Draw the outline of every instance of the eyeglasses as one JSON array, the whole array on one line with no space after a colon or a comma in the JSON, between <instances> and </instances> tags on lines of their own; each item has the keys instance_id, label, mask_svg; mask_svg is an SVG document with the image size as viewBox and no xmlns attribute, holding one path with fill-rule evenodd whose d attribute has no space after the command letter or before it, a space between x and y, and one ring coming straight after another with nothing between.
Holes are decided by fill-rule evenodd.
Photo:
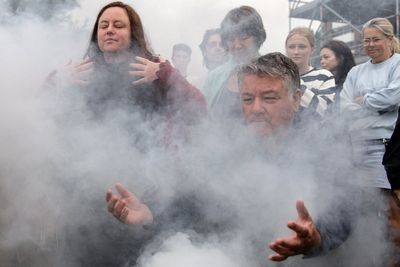
<instances>
[{"instance_id":1,"label":"eyeglasses","mask_svg":"<svg viewBox=\"0 0 400 267\"><path fill-rule=\"evenodd\" d=\"M366 46L372 44L378 44L382 42L382 40L383 40L388 37L373 37L371 38L364 38L363 41L364 46Z\"/></svg>"}]
</instances>

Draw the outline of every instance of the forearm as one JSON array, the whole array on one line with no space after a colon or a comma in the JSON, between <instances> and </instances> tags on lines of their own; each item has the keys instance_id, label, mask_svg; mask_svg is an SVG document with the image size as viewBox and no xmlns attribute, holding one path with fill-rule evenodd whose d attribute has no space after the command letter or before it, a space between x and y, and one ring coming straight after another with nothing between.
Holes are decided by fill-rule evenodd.
<instances>
[{"instance_id":1,"label":"forearm","mask_svg":"<svg viewBox=\"0 0 400 267\"><path fill-rule=\"evenodd\" d=\"M173 110L179 110L184 111L184 113L195 115L195 117L202 116L206 116L207 107L205 99L202 93L198 89L188 82L185 78L180 75L178 71L171 66L168 62L160 63L160 69L157 73L158 79L154 81L154 85L160 90L164 90L167 96L168 105L172 107Z\"/></svg>"},{"instance_id":2,"label":"forearm","mask_svg":"<svg viewBox=\"0 0 400 267\"><path fill-rule=\"evenodd\" d=\"M391 92L394 90L382 90L373 93L369 93L364 95L362 105L371 110L379 112L391 111L397 109L398 106L400 102L400 96L399 92ZM400 87L399 89L395 91L400 91Z\"/></svg>"}]
</instances>

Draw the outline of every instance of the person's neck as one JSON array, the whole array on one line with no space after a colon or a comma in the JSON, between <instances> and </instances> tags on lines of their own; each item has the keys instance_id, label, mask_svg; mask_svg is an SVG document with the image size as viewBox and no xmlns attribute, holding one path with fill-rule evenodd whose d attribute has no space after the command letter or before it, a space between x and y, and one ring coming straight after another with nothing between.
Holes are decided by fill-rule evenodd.
<instances>
[{"instance_id":1,"label":"person's neck","mask_svg":"<svg viewBox=\"0 0 400 267\"><path fill-rule=\"evenodd\" d=\"M186 78L187 76L187 69L182 69L178 68L178 70L181 75L182 76Z\"/></svg>"},{"instance_id":2,"label":"person's neck","mask_svg":"<svg viewBox=\"0 0 400 267\"><path fill-rule=\"evenodd\" d=\"M219 66L223 64L224 63L216 62L208 62L206 65L206 69L207 67L208 71L212 71L213 70Z\"/></svg>"},{"instance_id":3,"label":"person's neck","mask_svg":"<svg viewBox=\"0 0 400 267\"><path fill-rule=\"evenodd\" d=\"M307 65L302 66L298 66L299 68L299 74L302 75L310 71L313 67L307 64Z\"/></svg>"},{"instance_id":4,"label":"person's neck","mask_svg":"<svg viewBox=\"0 0 400 267\"><path fill-rule=\"evenodd\" d=\"M263 147L268 149L270 155L279 155L284 147L285 142L287 142L287 139L289 135L290 130L288 128L284 129L279 129L277 132L271 133L265 136L259 136L259 141L262 146Z\"/></svg>"},{"instance_id":5,"label":"person's neck","mask_svg":"<svg viewBox=\"0 0 400 267\"><path fill-rule=\"evenodd\" d=\"M258 51L254 51L256 52L249 54L244 57L244 56L240 58L233 58L233 61L238 64L246 64L250 62L254 59L259 57L260 55Z\"/></svg>"},{"instance_id":6,"label":"person's neck","mask_svg":"<svg viewBox=\"0 0 400 267\"><path fill-rule=\"evenodd\" d=\"M393 53L389 52L391 53L388 53L381 58L375 59L371 59L371 61L374 65L375 64L381 63L387 60L393 56Z\"/></svg>"},{"instance_id":7,"label":"person's neck","mask_svg":"<svg viewBox=\"0 0 400 267\"><path fill-rule=\"evenodd\" d=\"M120 51L122 52L104 53L104 59L107 64L116 64L125 62L129 60L129 53L126 51Z\"/></svg>"}]
</instances>

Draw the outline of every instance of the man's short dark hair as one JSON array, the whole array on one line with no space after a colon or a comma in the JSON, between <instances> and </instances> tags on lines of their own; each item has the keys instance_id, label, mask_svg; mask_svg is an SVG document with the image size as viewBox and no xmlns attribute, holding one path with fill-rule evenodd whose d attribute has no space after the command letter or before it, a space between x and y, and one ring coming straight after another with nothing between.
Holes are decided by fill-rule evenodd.
<instances>
[{"instance_id":1,"label":"man's short dark hair","mask_svg":"<svg viewBox=\"0 0 400 267\"><path fill-rule=\"evenodd\" d=\"M284 80L284 84L287 90L291 93L295 92L295 90L300 88L300 77L298 68L296 64L289 58L282 54L278 52L274 52L262 56L252 61L251 63L240 66L238 71L238 75L239 87L241 87L243 80L246 75L256 75L260 77L265 77L280 78Z\"/></svg>"},{"instance_id":2,"label":"man's short dark hair","mask_svg":"<svg viewBox=\"0 0 400 267\"><path fill-rule=\"evenodd\" d=\"M173 52L172 54L174 55L176 51L183 51L185 52L190 56L192 52L191 48L186 44L182 43L178 43L173 46Z\"/></svg>"},{"instance_id":3,"label":"man's short dark hair","mask_svg":"<svg viewBox=\"0 0 400 267\"><path fill-rule=\"evenodd\" d=\"M247 35L255 37L259 49L266 39L266 33L261 16L259 14L255 9L249 6L241 6L231 10L225 17L221 23L221 36L222 42L226 47L226 42L231 38L236 35Z\"/></svg>"}]
</instances>

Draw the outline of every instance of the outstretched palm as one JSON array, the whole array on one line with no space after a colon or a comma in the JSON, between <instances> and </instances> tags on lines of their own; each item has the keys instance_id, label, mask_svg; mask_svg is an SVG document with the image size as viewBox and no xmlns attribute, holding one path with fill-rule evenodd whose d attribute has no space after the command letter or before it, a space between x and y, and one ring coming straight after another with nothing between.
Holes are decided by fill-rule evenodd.
<instances>
[{"instance_id":1,"label":"outstretched palm","mask_svg":"<svg viewBox=\"0 0 400 267\"><path fill-rule=\"evenodd\" d=\"M113 214L117 219L126 224L149 224L153 222L153 216L149 208L138 199L133 193L129 191L121 184L117 183L115 186L119 196L112 193L111 189L107 190L106 199L109 212Z\"/></svg>"},{"instance_id":2,"label":"outstretched palm","mask_svg":"<svg viewBox=\"0 0 400 267\"><path fill-rule=\"evenodd\" d=\"M271 261L282 261L291 256L307 253L312 250L319 247L321 243L321 238L319 233L317 229L302 200L298 200L296 203L296 208L298 213L298 217L296 221L289 221L287 227L294 231L293 236L284 238L279 238L273 242L269 245L272 250L276 252L276 254L268 256Z\"/></svg>"}]
</instances>

